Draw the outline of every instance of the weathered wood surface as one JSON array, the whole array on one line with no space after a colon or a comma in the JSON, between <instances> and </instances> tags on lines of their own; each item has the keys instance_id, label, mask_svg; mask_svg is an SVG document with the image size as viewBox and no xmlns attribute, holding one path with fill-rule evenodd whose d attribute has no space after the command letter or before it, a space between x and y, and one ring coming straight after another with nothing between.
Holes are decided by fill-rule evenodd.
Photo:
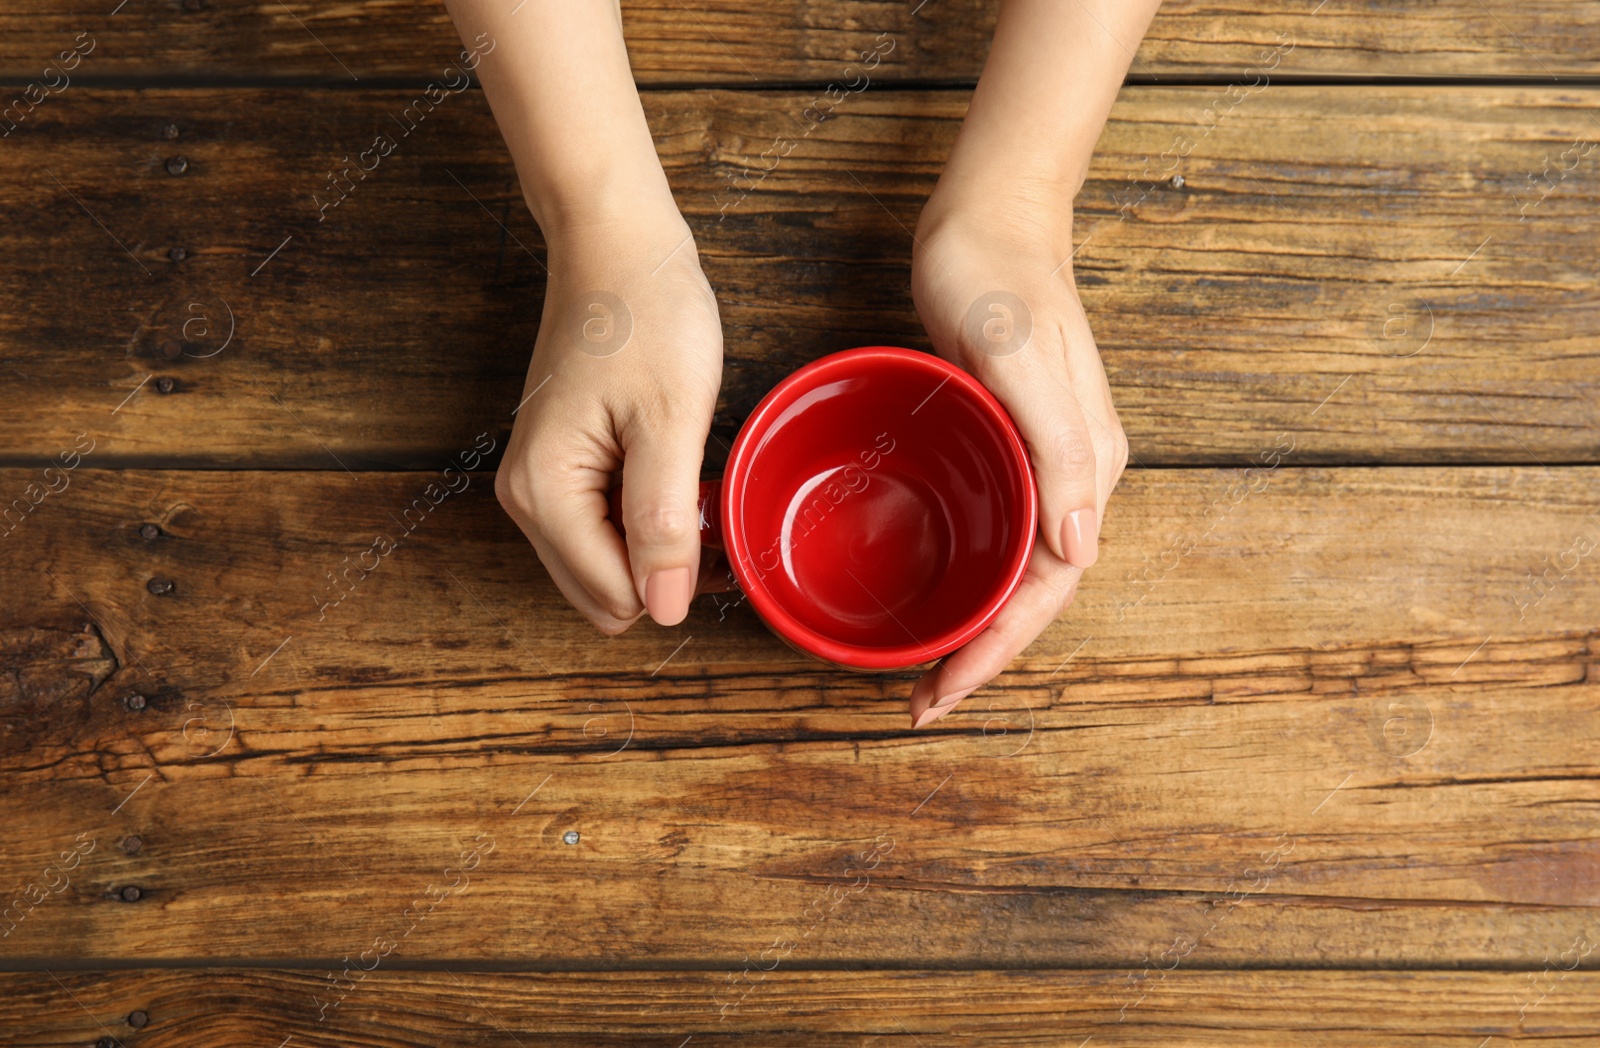
<instances>
[{"instance_id":1,"label":"weathered wood surface","mask_svg":"<svg viewBox=\"0 0 1600 1048\"><path fill-rule=\"evenodd\" d=\"M1137 53L1134 75L1238 77L1266 50L1288 40L1297 43L1294 62L1284 72L1323 76L1508 76L1548 78L1600 73L1600 6L1590 0L1543 0L1514 4L1411 0L1374 5L1338 0L1286 0L1240 5L1210 0L1167 0ZM70 5L21 0L0 16L0 70L7 79L37 77L44 64L86 30L100 43L81 72L87 75L158 79L298 77L349 84L372 78L433 76L456 56L461 44L438 0L306 0L261 4L206 0L193 11L188 3L126 4ZM627 0L622 6L633 69L640 84L737 84L777 80L821 81L854 78L849 64L884 38L897 44L871 76L883 80L975 80L986 56L996 0L930 0L925 4L879 0L695 0Z\"/></svg>"},{"instance_id":2,"label":"weathered wood surface","mask_svg":"<svg viewBox=\"0 0 1600 1048\"><path fill-rule=\"evenodd\" d=\"M0 543L7 581L6 626L78 630L86 606L120 661L119 682L140 668L157 680L178 674L210 694L249 693L267 681L323 678L348 685L516 680L529 687L545 676L652 674L689 634L698 634L656 678L713 676L747 667L807 672L865 690L887 678L821 671L765 632L737 598L702 598L692 619L670 631L645 625L613 639L600 638L564 602L478 473L460 494L444 494L442 474L115 472L79 467ZM1485 650L1449 682L1492 681L1490 665L1539 657L1524 643L1588 633L1600 618L1591 545L1600 545L1595 468L1301 469L1128 471L1110 504L1101 563L1088 575L1073 611L1049 630L1015 669L1074 675L1060 660L1117 666L1112 675L1251 675L1258 667L1186 660L1267 652L1302 653L1283 665L1283 690L1304 691L1319 674L1397 661L1419 680L1456 666L1487 636ZM21 496L39 471L5 470L0 489ZM290 633L298 638L270 672L257 669ZM385 557L366 556L381 533L399 547ZM155 597L148 584L171 579L174 594ZM143 524L157 525L159 538L141 538Z\"/></svg>"},{"instance_id":3,"label":"weathered wood surface","mask_svg":"<svg viewBox=\"0 0 1600 1048\"><path fill-rule=\"evenodd\" d=\"M1136 1007L1122 1011L1124 973L1112 971L773 971L747 1006L720 1015L715 995L728 996L719 974L691 971L616 973L497 974L453 967L445 972L372 972L319 1024L317 1002L327 981L312 973L267 969L137 970L0 975L0 1022L16 1032L19 1047L81 1046L111 1035L130 1045L179 1043L197 1048L243 1044L346 1045L354 1041L377 1048L419 1048L438 1044L596 1046L758 1043L791 1046L932 1045L956 1041L1006 1046L1149 1045L1214 1046L1307 1044L1327 1047L1384 1045L1441 1048L1537 1039L1540 1044L1589 1045L1600 1035L1597 977L1591 971L1514 973L1420 971L1383 973L1266 970L1229 972L1174 971ZM126 1018L141 1011L147 1024L135 1033Z\"/></svg>"},{"instance_id":4,"label":"weathered wood surface","mask_svg":"<svg viewBox=\"0 0 1600 1048\"><path fill-rule=\"evenodd\" d=\"M903 706L911 675L850 676L804 664L738 607L723 616L704 598L684 626L600 640L560 600L477 474L341 598L322 575L369 546L422 491L430 475L77 472L0 543L8 590L4 751L5 884L36 884L80 834L97 848L0 943L10 958L338 957L364 948L485 834L496 847L403 950L404 956L623 967L649 960L733 966L781 936L804 943L795 964L1150 967L1179 938L1187 965L1534 965L1586 927L1600 898L1592 665L1600 594L1579 543L1600 544L1593 468L1282 469L1270 472L1134 470L1113 504L1103 555L1073 614L1047 632L1004 678L930 732L910 733ZM1573 569L1528 583L1548 557ZM3 471L8 491L32 473Z\"/></svg>"},{"instance_id":5,"label":"weathered wood surface","mask_svg":"<svg viewBox=\"0 0 1600 1048\"><path fill-rule=\"evenodd\" d=\"M0 281L28 291L7 298L0 335L9 409L0 418L0 462L42 462L86 432L98 440L94 465L435 468L486 430L503 438L518 400L543 294L542 250L495 127L477 91L451 96L332 209L328 172L387 132L417 92L208 90L126 92L77 86L44 104L1 148ZM1600 447L1594 405L1600 396L1600 311L1592 292L1600 255L1590 221L1600 203L1600 129L1586 91L1560 88L1323 88L1274 85L1230 105L1224 88L1124 90L1079 202L1077 271L1137 464L1246 464L1290 433L1297 463L1594 461ZM964 112L963 91L903 91L852 95L769 173L760 153L802 130L795 120L812 93L654 92L645 101L670 176L722 305L729 356L715 433L723 445L769 386L802 362L856 343L926 344L906 290L911 228ZM1160 154L1205 122L1216 127L1185 149L1174 188ZM181 155L189 166L174 177L165 162Z\"/></svg>"}]
</instances>

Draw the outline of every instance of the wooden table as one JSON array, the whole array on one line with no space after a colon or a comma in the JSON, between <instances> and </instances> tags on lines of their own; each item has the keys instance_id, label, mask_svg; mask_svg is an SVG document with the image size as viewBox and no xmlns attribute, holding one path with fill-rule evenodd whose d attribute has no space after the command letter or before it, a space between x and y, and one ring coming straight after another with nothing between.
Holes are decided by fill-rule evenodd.
<instances>
[{"instance_id":1,"label":"wooden table","mask_svg":"<svg viewBox=\"0 0 1600 1048\"><path fill-rule=\"evenodd\" d=\"M490 490L540 312L543 246L480 91L447 91L390 156L324 210L330 178L448 74L460 44L435 0L15 2L0 17L10 132L3 137L0 620L0 1041L12 1045L1126 1045L1600 1044L1599 684L1594 683L1600 593L1599 2L1170 0L1141 49L1077 206L1077 272L1134 455L1078 603L996 683L927 731L907 730L909 674L849 675L799 660L742 608L702 599L682 626L601 638L564 604ZM624 6L632 53L661 155L722 306L729 354L712 455L767 388L802 362L854 343L926 344L907 295L909 236L979 73L994 7L984 0L641 0ZM893 52L772 170L759 156L880 40ZM405 528L394 550L368 569L374 536ZM464 490L435 488L468 455Z\"/></svg>"}]
</instances>

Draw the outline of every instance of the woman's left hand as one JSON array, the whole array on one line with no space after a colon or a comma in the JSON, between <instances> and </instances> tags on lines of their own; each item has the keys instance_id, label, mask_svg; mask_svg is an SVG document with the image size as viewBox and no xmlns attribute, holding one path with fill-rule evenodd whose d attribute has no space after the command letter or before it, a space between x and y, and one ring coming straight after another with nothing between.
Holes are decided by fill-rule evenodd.
<instances>
[{"instance_id":1,"label":"woman's left hand","mask_svg":"<svg viewBox=\"0 0 1600 1048\"><path fill-rule=\"evenodd\" d=\"M1024 581L985 631L921 677L909 701L914 728L944 716L972 691L994 678L1070 605L1082 573L1095 563L1108 498L1128 459L1128 445L1113 406L1105 373L1075 286L1072 262L1071 214L1020 205L952 200L940 188L925 208L917 231L912 270L913 298L936 352L976 376L1007 408L1028 446L1040 495L1040 525Z\"/></svg>"}]
</instances>

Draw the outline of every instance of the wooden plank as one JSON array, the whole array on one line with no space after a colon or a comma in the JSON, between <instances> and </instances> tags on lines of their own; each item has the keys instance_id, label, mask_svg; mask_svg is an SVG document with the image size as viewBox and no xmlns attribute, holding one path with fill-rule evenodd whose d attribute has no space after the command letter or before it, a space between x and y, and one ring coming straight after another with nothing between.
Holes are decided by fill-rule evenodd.
<instances>
[{"instance_id":1,"label":"wooden plank","mask_svg":"<svg viewBox=\"0 0 1600 1048\"><path fill-rule=\"evenodd\" d=\"M1262 51L1290 41L1296 46L1282 72L1324 76L1513 76L1543 78L1600 73L1600 8L1591 0L1545 0L1488 7L1463 0L1402 0L1377 6L1285 0L1243 6L1211 0L1167 0L1137 54L1135 75L1243 77ZM461 47L442 5L430 0L357 0L345 3L304 0L283 4L126 5L115 12L21 0L0 16L0 68L7 79L38 77L43 65L87 30L99 45L83 63L83 75L171 79L297 77L348 83L377 77L432 77L454 59ZM630 0L621 5L635 76L642 84L734 84L776 80L859 80L848 65L886 39L897 45L871 74L878 81L975 79L981 69L998 4L993 0L941 0L920 4L864 0L764 0L760 3L706 0L687 5L664 0Z\"/></svg>"},{"instance_id":2,"label":"wooden plank","mask_svg":"<svg viewBox=\"0 0 1600 1048\"><path fill-rule=\"evenodd\" d=\"M1369 716L1251 702L1204 714L1085 716L1036 730L1020 753L970 729L921 738L797 741L563 755L522 752L515 739L470 747L418 724L385 727L363 755L319 754L313 741L292 752L175 762L192 710L147 736L105 741L109 765L146 746L165 761L136 774L42 784L14 774L6 802L11 932L2 947L13 963L49 967L70 959L296 958L330 965L388 936L403 958L617 969L649 962L737 971L776 941L802 966L1100 966L1130 969L1141 986L1180 956L1193 966L1534 967L1593 921L1595 767L1570 741L1598 705L1593 687L1558 695L1512 688L1464 697L1403 693L1390 701L1494 725L1474 738L1454 721L1408 764L1369 743ZM314 710L304 717L304 738L351 721ZM59 894L61 852L93 844ZM250 711L237 708L239 747L250 745ZM1535 722L1529 731L1504 727L1508 708ZM383 707L366 719L407 723Z\"/></svg>"},{"instance_id":3,"label":"wooden plank","mask_svg":"<svg viewBox=\"0 0 1600 1048\"><path fill-rule=\"evenodd\" d=\"M818 668L769 635L737 598L703 598L685 626L668 630L647 626L603 640L561 599L480 473L431 508L424 494L442 474L119 472L78 468L63 493L50 495L0 543L9 586L5 625L81 632L86 610L121 662L114 684L142 671L157 681L174 674L211 694L250 693L266 680L324 680L349 686L444 682L525 686L547 676L714 675L749 668L801 673ZM1539 647L1550 637L1587 636L1600 616L1600 600L1580 541L1596 541L1595 468L1295 469L1274 470L1131 470L1110 503L1101 565L1088 575L1070 616L1050 629L1020 667L1075 680L1067 655L1121 678L1195 677L1210 681L1280 678L1276 691L1303 694L1325 676L1394 677L1393 684L1440 680L1486 639L1484 650L1449 682L1559 683L1519 664L1570 658L1566 649ZM37 472L0 470L0 491L24 494ZM268 674L257 669L289 633L300 640ZM883 676L817 672L820 679L859 682L861 694ZM361 558L381 533L398 548L386 556ZM172 580L173 594L155 597L147 586L155 579ZM657 672L686 634L701 636ZM157 526L157 539L140 537L145 524Z\"/></svg>"},{"instance_id":4,"label":"wooden plank","mask_svg":"<svg viewBox=\"0 0 1600 1048\"><path fill-rule=\"evenodd\" d=\"M174 1040L197 1047L280 1042L311 1046L359 1043L380 1048L418 1048L443 1043L494 1046L589 1046L759 1043L791 1046L930 1045L958 1040L1005 1046L1149 1045L1213 1046L1315 1044L1328 1048L1381 1044L1441 1048L1529 1038L1544 1044L1586 1046L1600 1035L1599 980L1593 971L1510 973L1417 971L1376 973L1266 970L1233 972L1174 971L1135 1008L1124 1011L1123 973L1112 971L772 971L748 1006L718 1013L728 993L719 974L703 972L497 974L459 969L430 973L375 970L318 1023L327 982L316 972L214 968L196 971L117 971L0 975L0 1018L27 1046L80 1046L112 1035L129 1044ZM141 1011L146 1024L135 1034L126 1019Z\"/></svg>"},{"instance_id":5,"label":"wooden plank","mask_svg":"<svg viewBox=\"0 0 1600 1048\"><path fill-rule=\"evenodd\" d=\"M96 440L93 465L435 468L487 431L505 442L538 318L544 277L541 248L497 133L476 92L451 97L333 209L327 171L394 123L412 96L400 92L98 91L83 87L56 101L0 152L0 197L12 219L0 233L0 276L13 286L56 289L8 300L0 337L12 408L0 418L0 462L40 462L81 438ZM1078 276L1138 465L1250 464L1283 440L1297 462L1594 462L1600 451L1594 404L1600 395L1600 312L1591 290L1600 255L1588 221L1600 204L1600 149L1530 193L1526 174L1600 132L1580 90L1272 88L1241 103L1179 165L1183 188L1172 187L1155 158L1217 103L1217 89L1128 89L1114 114L1078 208ZM926 344L906 290L911 227L964 111L961 92L892 92L854 97L766 175L758 155L789 133L809 95L726 92L653 94L647 101L664 159L722 304L729 356L715 433L723 446L765 390L799 364L856 343ZM182 155L186 173L168 175L166 160ZM183 137L159 137L170 120Z\"/></svg>"},{"instance_id":6,"label":"wooden plank","mask_svg":"<svg viewBox=\"0 0 1600 1048\"><path fill-rule=\"evenodd\" d=\"M62 850L97 841L63 891L46 893L0 944L8 958L343 957L398 921L480 841L479 871L419 927L404 956L611 967L654 961L736 967L779 935L805 944L796 964L1147 967L1179 938L1196 965L1529 965L1585 927L1600 898L1592 815L1599 778L1588 728L1600 698L1591 678L1600 594L1578 543L1600 537L1591 499L1600 469L1135 470L1112 506L1103 557L1077 604L1003 679L929 732L909 732L903 702L912 675L846 675L802 663L741 609L701 602L684 626L600 640L558 598L477 475L340 597L322 576L371 544L428 481L422 475L78 472L1 543L12 667L41 652L31 688L5 695L4 884L40 884ZM1573 570L1528 581L1548 558ZM31 474L3 471L7 491Z\"/></svg>"}]
</instances>

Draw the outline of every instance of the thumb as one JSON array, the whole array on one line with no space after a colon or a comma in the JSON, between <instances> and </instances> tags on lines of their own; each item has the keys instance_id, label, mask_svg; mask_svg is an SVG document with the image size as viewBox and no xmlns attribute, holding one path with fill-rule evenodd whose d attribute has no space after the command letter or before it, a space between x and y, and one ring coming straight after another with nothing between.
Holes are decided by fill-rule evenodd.
<instances>
[{"instance_id":1,"label":"thumb","mask_svg":"<svg viewBox=\"0 0 1600 1048\"><path fill-rule=\"evenodd\" d=\"M936 349L974 374L1007 408L1029 449L1040 497L1040 530L1045 545L1053 555L1082 570L1091 566L1098 558L1098 499L1096 443L1083 407L1074 392L1067 362L1067 333L1036 321L1026 299L1006 291L994 291L971 300L960 326L929 325Z\"/></svg>"},{"instance_id":2,"label":"thumb","mask_svg":"<svg viewBox=\"0 0 1600 1048\"><path fill-rule=\"evenodd\" d=\"M1046 547L1057 557L1082 570L1091 566L1098 556L1098 459L1090 420L1073 390L1064 345L1036 328L1020 350L1004 344L997 353L976 337L971 339L979 351L954 354L1005 405L1029 449L1040 497L1040 530Z\"/></svg>"},{"instance_id":3,"label":"thumb","mask_svg":"<svg viewBox=\"0 0 1600 1048\"><path fill-rule=\"evenodd\" d=\"M638 593L652 619L662 626L676 625L685 618L698 581L700 557L699 473L702 461L704 440L708 427L680 420L641 427L624 446L622 513L629 563Z\"/></svg>"},{"instance_id":4,"label":"thumb","mask_svg":"<svg viewBox=\"0 0 1600 1048\"><path fill-rule=\"evenodd\" d=\"M1005 403L1029 448L1039 490L1041 531L1047 547L1060 559L1082 570L1094 565L1098 555L1098 523L1097 455L1088 417L1070 388L1065 366L1045 361L1042 366L1049 376L1028 380L1021 396L1010 396L991 385L991 390Z\"/></svg>"}]
</instances>

